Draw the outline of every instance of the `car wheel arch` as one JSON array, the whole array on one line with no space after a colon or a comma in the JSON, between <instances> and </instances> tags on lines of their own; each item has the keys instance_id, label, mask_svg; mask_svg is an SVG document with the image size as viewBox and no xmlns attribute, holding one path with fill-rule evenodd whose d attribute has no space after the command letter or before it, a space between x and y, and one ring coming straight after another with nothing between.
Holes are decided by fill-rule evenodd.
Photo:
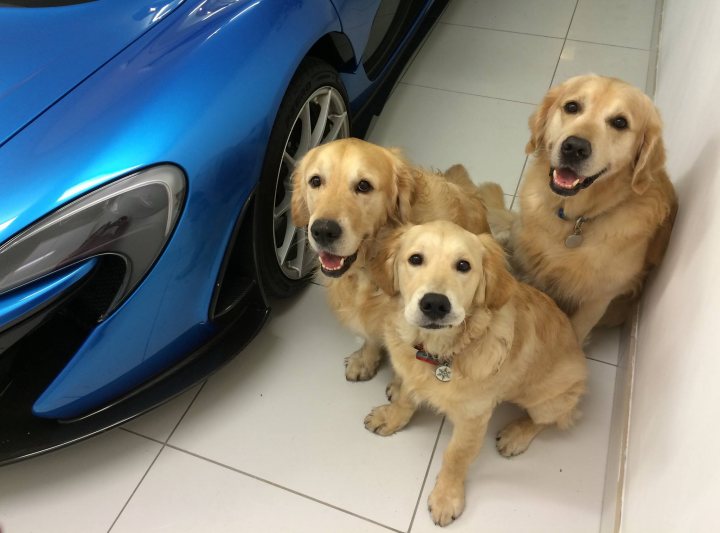
<instances>
[{"instance_id":1,"label":"car wheel arch","mask_svg":"<svg viewBox=\"0 0 720 533\"><path fill-rule=\"evenodd\" d=\"M298 64L297 69L307 57L315 57L328 63L340 72L349 72L354 71L357 65L357 56L349 38L345 33L340 32L330 31L317 40Z\"/></svg>"}]
</instances>

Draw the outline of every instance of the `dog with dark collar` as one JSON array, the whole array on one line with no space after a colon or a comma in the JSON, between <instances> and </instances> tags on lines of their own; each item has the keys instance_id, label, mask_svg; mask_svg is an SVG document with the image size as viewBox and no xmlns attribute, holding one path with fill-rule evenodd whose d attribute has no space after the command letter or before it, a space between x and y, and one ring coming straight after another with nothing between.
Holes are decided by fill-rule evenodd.
<instances>
[{"instance_id":1,"label":"dog with dark collar","mask_svg":"<svg viewBox=\"0 0 720 533\"><path fill-rule=\"evenodd\" d=\"M346 358L345 376L348 381L367 380L374 376L381 360L383 332L389 298L378 286L368 269L373 260L371 251L378 231L387 226L392 227L404 223L417 223L438 219L451 220L474 232L489 232L484 204L481 196L462 165L454 165L443 174L431 172L408 163L396 149L388 149L357 139L342 139L314 148L303 157L293 174L292 213L293 222L300 227L307 227L309 243L319 256L321 283L327 287L329 304L341 322L366 340L361 348Z\"/></svg>"},{"instance_id":2,"label":"dog with dark collar","mask_svg":"<svg viewBox=\"0 0 720 533\"><path fill-rule=\"evenodd\" d=\"M642 287L648 272L661 261L668 242L677 206L675 192L666 172L661 120L651 100L637 88L614 78L590 75L573 78L551 89L529 121L531 136L525 151L531 156L519 191L520 213L516 216L504 210L502 195L488 187L485 194L495 193L494 207L488 216L494 233L506 243L514 269L519 278L549 294L569 316L579 339L583 341L596 324L615 325L623 321Z\"/></svg>"},{"instance_id":3,"label":"dog with dark collar","mask_svg":"<svg viewBox=\"0 0 720 533\"><path fill-rule=\"evenodd\" d=\"M385 341L397 378L392 386L391 403L374 408L364 421L367 429L381 435L390 435L406 426L419 404L425 404L446 415L453 422L453 434L443 457L443 464L428 502L433 522L444 527L463 513L465 501L465 478L470 465L480 451L488 423L495 406L504 401L513 402L526 410L527 415L509 424L497 435L496 446L500 454L510 457L524 452L538 433L552 426L567 429L575 419L577 403L584 392L587 372L586 361L568 319L547 295L514 279L507 269L503 251L490 235L475 235L445 220L388 231L381 239L382 261L374 261L375 275L385 291L397 295L386 315Z\"/></svg>"}]
</instances>

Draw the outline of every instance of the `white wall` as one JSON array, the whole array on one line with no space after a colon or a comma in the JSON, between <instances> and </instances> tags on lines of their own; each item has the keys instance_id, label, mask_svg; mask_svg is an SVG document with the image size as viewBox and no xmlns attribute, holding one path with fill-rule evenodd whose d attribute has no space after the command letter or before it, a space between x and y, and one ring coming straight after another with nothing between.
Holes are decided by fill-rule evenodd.
<instances>
[{"instance_id":1,"label":"white wall","mask_svg":"<svg viewBox=\"0 0 720 533\"><path fill-rule=\"evenodd\" d=\"M632 397L629 444L621 528L624 533L643 533L720 531L720 0L665 0L659 51L658 75L655 98L665 121L665 141L669 152L668 169L678 191L680 207L671 242L664 264L646 292L640 322L635 381Z\"/></svg>"}]
</instances>

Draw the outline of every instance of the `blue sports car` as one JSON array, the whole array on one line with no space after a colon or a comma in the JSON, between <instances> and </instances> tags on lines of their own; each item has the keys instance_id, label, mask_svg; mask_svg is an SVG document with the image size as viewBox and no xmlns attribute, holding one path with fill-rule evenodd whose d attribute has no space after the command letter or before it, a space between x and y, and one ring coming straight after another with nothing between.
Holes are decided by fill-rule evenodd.
<instances>
[{"instance_id":1,"label":"blue sports car","mask_svg":"<svg viewBox=\"0 0 720 533\"><path fill-rule=\"evenodd\" d=\"M119 424L182 392L238 353L260 329L268 313L268 297L288 297L302 287L316 265L303 231L291 225L289 177L297 160L310 148L338 137L363 136L373 115L378 114L401 68L447 1L413 0L0 0L0 464L61 446Z\"/></svg>"}]
</instances>

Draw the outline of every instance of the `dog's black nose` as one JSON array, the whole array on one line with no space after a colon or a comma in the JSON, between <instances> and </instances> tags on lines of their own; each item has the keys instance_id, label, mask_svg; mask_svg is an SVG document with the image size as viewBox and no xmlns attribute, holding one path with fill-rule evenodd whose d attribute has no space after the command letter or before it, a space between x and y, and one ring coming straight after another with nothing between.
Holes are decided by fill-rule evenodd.
<instances>
[{"instance_id":1,"label":"dog's black nose","mask_svg":"<svg viewBox=\"0 0 720 533\"><path fill-rule=\"evenodd\" d=\"M564 162L570 163L583 161L589 158L592 152L591 144L588 140L574 136L570 136L563 141L561 148L562 157Z\"/></svg>"},{"instance_id":2,"label":"dog's black nose","mask_svg":"<svg viewBox=\"0 0 720 533\"><path fill-rule=\"evenodd\" d=\"M319 219L314 221L310 229L313 237L316 242L321 245L326 246L331 244L339 238L342 234L342 228L335 220Z\"/></svg>"},{"instance_id":3,"label":"dog's black nose","mask_svg":"<svg viewBox=\"0 0 720 533\"><path fill-rule=\"evenodd\" d=\"M436 293L427 293L420 299L419 306L424 315L433 320L441 319L449 313L451 309L451 304L448 298L444 295Z\"/></svg>"}]
</instances>

